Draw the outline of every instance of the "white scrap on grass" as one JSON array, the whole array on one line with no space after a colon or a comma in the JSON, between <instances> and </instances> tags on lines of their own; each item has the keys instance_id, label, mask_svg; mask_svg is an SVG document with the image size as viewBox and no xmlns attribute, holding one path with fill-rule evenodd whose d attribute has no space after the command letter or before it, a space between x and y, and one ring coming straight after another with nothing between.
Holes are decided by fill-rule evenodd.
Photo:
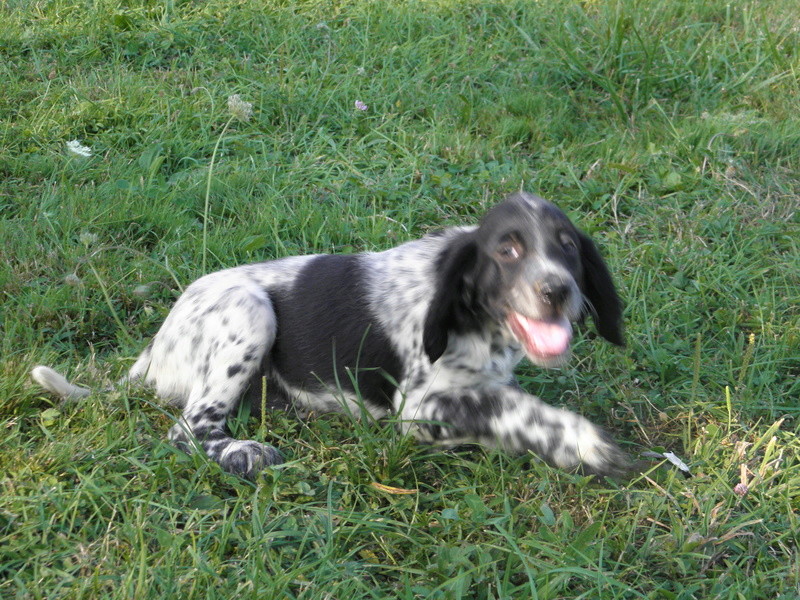
<instances>
[{"instance_id":1,"label":"white scrap on grass","mask_svg":"<svg viewBox=\"0 0 800 600\"><path fill-rule=\"evenodd\" d=\"M687 464L672 452L666 452L662 453L656 452L643 452L642 455L649 458L665 459L686 475L691 477L691 471Z\"/></svg>"},{"instance_id":2,"label":"white scrap on grass","mask_svg":"<svg viewBox=\"0 0 800 600\"><path fill-rule=\"evenodd\" d=\"M670 452L667 452L662 454L666 459L680 470L686 473L690 473L689 467L678 457L674 453Z\"/></svg>"},{"instance_id":3,"label":"white scrap on grass","mask_svg":"<svg viewBox=\"0 0 800 600\"><path fill-rule=\"evenodd\" d=\"M74 154L84 157L91 157L92 153L91 148L87 146L83 145L77 140L73 140L66 143L68 151Z\"/></svg>"}]
</instances>

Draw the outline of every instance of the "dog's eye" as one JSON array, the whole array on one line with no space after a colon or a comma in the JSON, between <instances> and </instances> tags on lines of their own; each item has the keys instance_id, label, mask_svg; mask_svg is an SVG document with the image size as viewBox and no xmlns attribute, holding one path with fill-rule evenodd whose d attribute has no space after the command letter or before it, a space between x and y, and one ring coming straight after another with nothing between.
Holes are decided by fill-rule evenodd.
<instances>
[{"instance_id":1,"label":"dog's eye","mask_svg":"<svg viewBox=\"0 0 800 600\"><path fill-rule=\"evenodd\" d=\"M520 259L524 252L522 245L519 241L513 238L511 238L501 242L496 249L496 255L501 261L508 262L514 262Z\"/></svg>"},{"instance_id":2,"label":"dog's eye","mask_svg":"<svg viewBox=\"0 0 800 600\"><path fill-rule=\"evenodd\" d=\"M569 254L573 254L577 252L578 248L575 240L572 236L565 232L560 233L560 240L563 248L565 252Z\"/></svg>"}]
</instances>

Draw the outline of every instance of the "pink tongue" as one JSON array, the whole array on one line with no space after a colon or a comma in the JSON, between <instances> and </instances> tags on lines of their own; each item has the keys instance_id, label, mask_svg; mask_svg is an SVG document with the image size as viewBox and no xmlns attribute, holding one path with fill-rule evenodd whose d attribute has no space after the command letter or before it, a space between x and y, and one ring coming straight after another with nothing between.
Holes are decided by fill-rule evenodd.
<instances>
[{"instance_id":1,"label":"pink tongue","mask_svg":"<svg viewBox=\"0 0 800 600\"><path fill-rule=\"evenodd\" d=\"M556 321L549 321L530 319L518 313L510 312L508 318L509 324L513 333L524 345L527 353L534 356L547 357L561 355L567 351L572 335L572 327L568 320L563 318Z\"/></svg>"}]
</instances>

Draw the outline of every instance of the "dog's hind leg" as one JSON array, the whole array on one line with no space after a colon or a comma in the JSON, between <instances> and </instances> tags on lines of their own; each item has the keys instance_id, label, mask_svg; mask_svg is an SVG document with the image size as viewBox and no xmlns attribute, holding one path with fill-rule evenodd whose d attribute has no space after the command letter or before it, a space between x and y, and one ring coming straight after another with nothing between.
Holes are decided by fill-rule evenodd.
<instances>
[{"instance_id":1,"label":"dog's hind leg","mask_svg":"<svg viewBox=\"0 0 800 600\"><path fill-rule=\"evenodd\" d=\"M240 283L225 289L223 293L202 293L182 316L191 311L191 318L168 319L154 340L145 379L156 386L159 395L172 396L185 403L180 420L170 430L169 439L181 447L188 449L195 443L226 471L250 478L264 467L282 462L280 454L275 448L250 440L237 440L231 436L226 426L226 419L237 406L247 388L263 367L264 359L275 339L277 328L276 317L268 295L256 284ZM130 377L141 376L135 364Z\"/></svg>"}]
</instances>

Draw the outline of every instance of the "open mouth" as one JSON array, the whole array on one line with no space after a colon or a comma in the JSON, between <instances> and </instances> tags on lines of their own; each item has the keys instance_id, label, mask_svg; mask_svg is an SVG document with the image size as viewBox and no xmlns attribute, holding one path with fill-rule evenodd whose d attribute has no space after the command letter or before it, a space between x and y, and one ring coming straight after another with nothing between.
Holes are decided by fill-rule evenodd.
<instances>
[{"instance_id":1,"label":"open mouth","mask_svg":"<svg viewBox=\"0 0 800 600\"><path fill-rule=\"evenodd\" d=\"M561 357L568 352L572 335L572 327L568 319L563 317L549 320L532 319L514 311L509 311L507 318L508 326L515 337L522 345L529 358L535 362L539 361L546 362Z\"/></svg>"}]
</instances>

